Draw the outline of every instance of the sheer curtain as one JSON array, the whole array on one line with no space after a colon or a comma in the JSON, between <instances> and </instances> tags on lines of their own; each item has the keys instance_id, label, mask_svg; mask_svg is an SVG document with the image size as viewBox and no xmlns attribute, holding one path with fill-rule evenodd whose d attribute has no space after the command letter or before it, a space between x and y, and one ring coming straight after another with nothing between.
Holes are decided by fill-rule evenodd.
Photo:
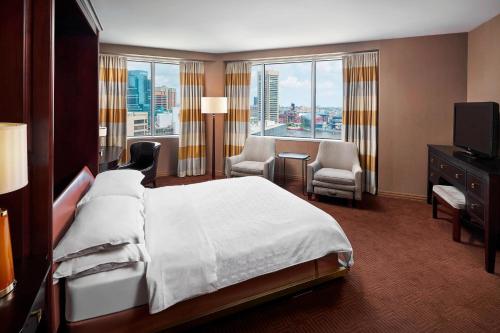
<instances>
[{"instance_id":1,"label":"sheer curtain","mask_svg":"<svg viewBox=\"0 0 500 333\"><path fill-rule=\"evenodd\" d=\"M180 115L178 161L178 171L177 173L179 177L202 175L206 173L206 155L205 132L205 125L201 109L201 99L204 93L204 64L201 62L182 62L180 66L181 106Z\"/></svg>"},{"instance_id":2,"label":"sheer curtain","mask_svg":"<svg viewBox=\"0 0 500 333\"><path fill-rule=\"evenodd\" d=\"M251 72L251 62L231 62L226 65L225 78L225 95L228 99L228 112L225 116L224 129L224 156L231 156L240 154L242 150L248 135L249 111L250 113L249 104Z\"/></svg>"},{"instance_id":3,"label":"sheer curtain","mask_svg":"<svg viewBox=\"0 0 500 333\"><path fill-rule=\"evenodd\" d=\"M358 146L360 156L360 162L363 169L363 181L364 191L374 194L377 194L377 159L378 121L378 81L379 65L378 52L368 52L366 53L352 54L343 56L344 97L343 114L344 138L346 141L353 142Z\"/></svg>"},{"instance_id":4,"label":"sheer curtain","mask_svg":"<svg viewBox=\"0 0 500 333\"><path fill-rule=\"evenodd\" d=\"M99 55L99 125L107 127L106 146L117 146L126 149L126 120L127 112L126 105L127 83L127 65L126 58L121 56L107 55Z\"/></svg>"}]
</instances>

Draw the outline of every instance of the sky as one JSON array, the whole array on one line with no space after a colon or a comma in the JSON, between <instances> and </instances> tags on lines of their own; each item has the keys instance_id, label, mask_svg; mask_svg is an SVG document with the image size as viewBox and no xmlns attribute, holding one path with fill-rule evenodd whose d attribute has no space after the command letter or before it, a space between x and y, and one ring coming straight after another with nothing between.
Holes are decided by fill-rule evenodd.
<instances>
[{"instance_id":1,"label":"sky","mask_svg":"<svg viewBox=\"0 0 500 333\"><path fill-rule=\"evenodd\" d=\"M301 63L271 64L265 66L267 70L277 70L279 73L279 106L288 106L293 103L298 106L311 106L311 62L303 62ZM343 98L342 83L342 65L341 61L318 61L316 66L316 106L325 106L342 107ZM257 95L257 71L262 69L260 66L254 66L252 72L251 99L250 103L253 104L253 97Z\"/></svg>"}]
</instances>

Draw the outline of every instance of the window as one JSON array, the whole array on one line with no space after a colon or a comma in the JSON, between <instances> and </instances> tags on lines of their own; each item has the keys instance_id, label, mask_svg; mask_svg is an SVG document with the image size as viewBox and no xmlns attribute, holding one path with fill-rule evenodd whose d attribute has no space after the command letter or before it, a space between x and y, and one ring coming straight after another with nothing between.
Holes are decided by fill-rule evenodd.
<instances>
[{"instance_id":1,"label":"window","mask_svg":"<svg viewBox=\"0 0 500 333\"><path fill-rule=\"evenodd\" d=\"M179 133L180 86L179 69L178 64L154 62L148 62L131 60L127 62L128 78L127 101L127 136L131 137L136 136L151 136L174 135Z\"/></svg>"},{"instance_id":2,"label":"window","mask_svg":"<svg viewBox=\"0 0 500 333\"><path fill-rule=\"evenodd\" d=\"M252 66L252 73L250 107L251 112L250 121L250 133L254 135L307 138L330 139L341 140L342 120L343 90L342 62L339 58L332 60L319 60L258 64Z\"/></svg>"},{"instance_id":3,"label":"window","mask_svg":"<svg viewBox=\"0 0 500 333\"><path fill-rule=\"evenodd\" d=\"M335 60L333 61L318 61L315 63L316 67L315 104L315 137L321 139L332 139L341 140L342 120L343 96L343 85L342 60Z\"/></svg>"}]
</instances>

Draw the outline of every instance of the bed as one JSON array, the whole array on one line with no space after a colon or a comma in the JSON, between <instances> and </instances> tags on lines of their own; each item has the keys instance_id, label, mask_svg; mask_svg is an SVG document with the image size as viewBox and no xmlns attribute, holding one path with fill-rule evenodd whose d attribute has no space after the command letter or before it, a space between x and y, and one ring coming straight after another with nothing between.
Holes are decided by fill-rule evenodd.
<instances>
[{"instance_id":1,"label":"bed","mask_svg":"<svg viewBox=\"0 0 500 333\"><path fill-rule=\"evenodd\" d=\"M52 286L51 299L53 330L60 326L70 332L94 332L98 331L119 332L154 332L199 319L208 319L236 311L346 275L352 262L352 249L341 229L330 237L344 245L335 247L323 244L322 238L329 230L321 230L319 220L327 220L338 226L333 218L320 210L266 180L252 177L245 179L228 179L193 185L167 187L150 190L144 194L148 222L146 226L146 241L153 260L149 263L139 263L126 267L66 281ZM214 269L218 278L214 281L212 290L158 308L148 290L156 276L161 276L178 273L162 264L168 258L159 256L165 246L152 246L178 230L172 229L165 231L158 227L164 220L181 219L184 224L194 220L194 212L203 224L216 257ZM73 221L76 205L92 185L94 178L88 169L84 168L54 203L53 242L54 248ZM178 262L190 260L181 256ZM192 206L186 202L199 203ZM177 260L174 256L168 260ZM263 231L268 236L262 237ZM296 250L287 251L291 247Z\"/></svg>"}]
</instances>

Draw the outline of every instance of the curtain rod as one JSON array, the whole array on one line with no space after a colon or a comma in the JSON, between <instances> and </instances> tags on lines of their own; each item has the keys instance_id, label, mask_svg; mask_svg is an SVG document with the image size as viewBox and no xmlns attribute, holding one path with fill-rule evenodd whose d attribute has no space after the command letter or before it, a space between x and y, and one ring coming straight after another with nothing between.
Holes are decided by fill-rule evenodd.
<instances>
[{"instance_id":1,"label":"curtain rod","mask_svg":"<svg viewBox=\"0 0 500 333\"><path fill-rule=\"evenodd\" d=\"M254 62L262 62L273 61L286 60L295 59L299 60L306 59L318 59L332 57L339 57L345 55L365 53L374 53L374 52L378 53L380 51L377 49L371 49L373 50L368 50L348 52L323 53L315 54L311 54L297 55L287 56L271 57L255 58L235 60L225 60L225 62L249 61ZM258 50L254 52L259 52Z\"/></svg>"},{"instance_id":2,"label":"curtain rod","mask_svg":"<svg viewBox=\"0 0 500 333\"><path fill-rule=\"evenodd\" d=\"M191 59L174 57L156 56L151 55L135 54L119 53L105 52L101 52L98 54L105 55L122 56L127 58L141 60L141 59L146 60L158 60L169 61L179 63L184 61L205 62L214 62L214 60L207 60Z\"/></svg>"}]
</instances>

